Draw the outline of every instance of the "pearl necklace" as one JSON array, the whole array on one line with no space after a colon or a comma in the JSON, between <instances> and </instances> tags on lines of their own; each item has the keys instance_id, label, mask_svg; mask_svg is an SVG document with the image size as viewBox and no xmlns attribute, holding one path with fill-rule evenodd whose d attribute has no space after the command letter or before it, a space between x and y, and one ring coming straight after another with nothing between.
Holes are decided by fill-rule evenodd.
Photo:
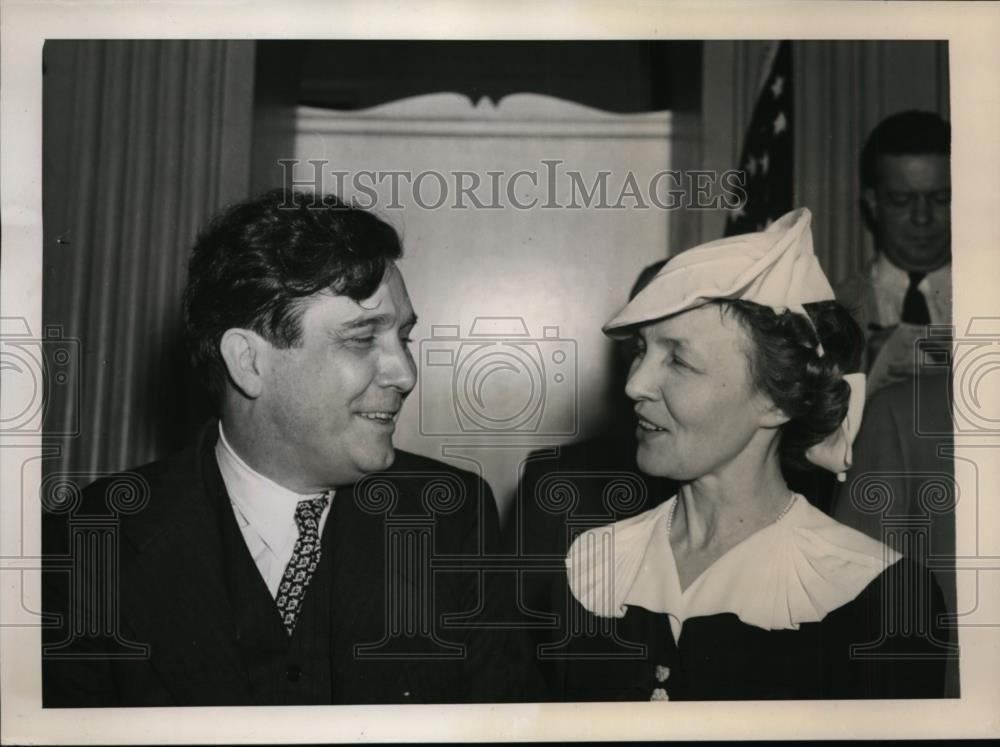
<instances>
[{"instance_id":1,"label":"pearl necklace","mask_svg":"<svg viewBox=\"0 0 1000 747\"><path fill-rule=\"evenodd\" d=\"M785 507L775 518L769 525L777 523L790 511L796 500L796 494L792 492L789 502ZM666 527L667 537L669 541L675 511L679 501L679 496L677 496L669 512Z\"/></svg>"}]
</instances>

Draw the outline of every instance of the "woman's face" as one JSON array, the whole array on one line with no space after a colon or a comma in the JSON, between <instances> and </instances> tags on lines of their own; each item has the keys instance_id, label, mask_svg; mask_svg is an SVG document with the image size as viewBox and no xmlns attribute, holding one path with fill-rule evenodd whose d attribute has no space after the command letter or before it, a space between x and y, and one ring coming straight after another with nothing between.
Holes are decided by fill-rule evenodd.
<instances>
[{"instance_id":1,"label":"woman's face","mask_svg":"<svg viewBox=\"0 0 1000 747\"><path fill-rule=\"evenodd\" d=\"M750 379L748 354L752 342L736 319L724 315L722 306L710 304L643 326L639 332L639 353L633 361L625 393L636 402L639 467L649 474L687 481L718 472L735 460L763 428L776 426L774 409L769 400L755 390Z\"/></svg>"}]
</instances>

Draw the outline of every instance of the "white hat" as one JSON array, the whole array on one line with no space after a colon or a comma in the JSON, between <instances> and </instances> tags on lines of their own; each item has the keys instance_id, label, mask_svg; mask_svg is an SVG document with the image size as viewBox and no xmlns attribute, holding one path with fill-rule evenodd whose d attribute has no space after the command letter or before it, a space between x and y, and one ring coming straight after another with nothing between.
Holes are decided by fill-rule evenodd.
<instances>
[{"instance_id":1,"label":"white hat","mask_svg":"<svg viewBox=\"0 0 1000 747\"><path fill-rule=\"evenodd\" d=\"M803 305L808 303L835 300L835 294L814 253L811 231L811 213L806 207L786 214L763 231L724 238L694 247L671 258L643 290L639 293L602 329L612 337L628 336L630 328L695 308L717 299L743 300L770 307L778 313L785 311L802 314L812 323ZM821 443L812 447L806 455L811 462L839 474L837 479L844 479L843 471L851 465L851 446L859 428L864 401L864 374L849 374L844 377L851 388L850 408L841 427ZM816 353L822 357L823 351L820 345Z\"/></svg>"},{"instance_id":2,"label":"white hat","mask_svg":"<svg viewBox=\"0 0 1000 747\"><path fill-rule=\"evenodd\" d=\"M771 307L778 313L786 309L805 315L803 304L836 299L835 295L814 253L810 228L811 214L807 208L801 208L785 215L762 232L733 236L706 243L678 254L671 258L643 290L632 299L603 329L608 335L617 336L624 327L645 323L702 305L714 299L740 299Z\"/></svg>"}]
</instances>

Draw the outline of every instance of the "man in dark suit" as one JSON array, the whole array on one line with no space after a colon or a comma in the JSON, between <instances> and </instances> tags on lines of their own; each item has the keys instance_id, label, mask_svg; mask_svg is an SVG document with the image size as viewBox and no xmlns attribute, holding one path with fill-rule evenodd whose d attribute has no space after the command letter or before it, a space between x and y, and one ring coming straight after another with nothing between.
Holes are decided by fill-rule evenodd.
<instances>
[{"instance_id":1,"label":"man in dark suit","mask_svg":"<svg viewBox=\"0 0 1000 747\"><path fill-rule=\"evenodd\" d=\"M874 128L863 148L860 160L863 215L875 241L876 256L863 272L837 285L836 294L866 332L867 404L854 450L854 463L845 483L837 484L830 512L835 519L890 545L912 559L932 567L950 613L956 612L954 499L955 493L950 389L951 307L951 125L934 112L907 111L888 116ZM946 695L958 696L957 656L948 659Z\"/></svg>"},{"instance_id":2,"label":"man in dark suit","mask_svg":"<svg viewBox=\"0 0 1000 747\"><path fill-rule=\"evenodd\" d=\"M853 448L853 465L844 483L838 483L831 514L839 521L865 533L930 568L942 592L946 610L953 615L957 613L955 553L956 545L954 508L958 495L956 486L951 396L948 367L939 370L928 369L917 376L884 387L868 399L861 427ZM956 650L946 659L946 697L959 697L958 655ZM954 623L941 621L943 627L952 627Z\"/></svg>"},{"instance_id":3,"label":"man in dark suit","mask_svg":"<svg viewBox=\"0 0 1000 747\"><path fill-rule=\"evenodd\" d=\"M219 419L205 424L195 443L178 455L92 484L76 502L50 507L45 536L44 607L60 623L45 631L43 654L43 696L45 706L134 706L524 701L539 695L511 606L476 564L495 550L499 522L491 491L480 478L441 463L393 449L392 436L401 405L417 382L408 344L416 318L396 262L402 251L396 231L371 214L319 195L274 191L227 209L202 232L191 256L184 319L194 364L218 405ZM111 533L95 534L94 527L107 519L109 507L120 516Z\"/></svg>"}]
</instances>

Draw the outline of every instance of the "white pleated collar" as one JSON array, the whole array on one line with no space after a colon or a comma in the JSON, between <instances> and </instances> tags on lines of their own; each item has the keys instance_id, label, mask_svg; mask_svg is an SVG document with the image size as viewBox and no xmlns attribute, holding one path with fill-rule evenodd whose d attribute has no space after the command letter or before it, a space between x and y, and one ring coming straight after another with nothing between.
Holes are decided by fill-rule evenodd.
<instances>
[{"instance_id":1,"label":"white pleated collar","mask_svg":"<svg viewBox=\"0 0 1000 747\"><path fill-rule=\"evenodd\" d=\"M796 494L788 511L780 520L764 528L737 544L706 569L688 588L682 591L666 528L676 497L649 511L623 521L583 532L572 544L565 560L570 588L577 600L593 614L604 617L623 617L629 604L669 616L675 641L686 619L724 613L735 613L742 622L767 630L798 629L801 623L820 621L829 613L856 598L867 585L902 556L888 546L837 522Z\"/></svg>"}]
</instances>

